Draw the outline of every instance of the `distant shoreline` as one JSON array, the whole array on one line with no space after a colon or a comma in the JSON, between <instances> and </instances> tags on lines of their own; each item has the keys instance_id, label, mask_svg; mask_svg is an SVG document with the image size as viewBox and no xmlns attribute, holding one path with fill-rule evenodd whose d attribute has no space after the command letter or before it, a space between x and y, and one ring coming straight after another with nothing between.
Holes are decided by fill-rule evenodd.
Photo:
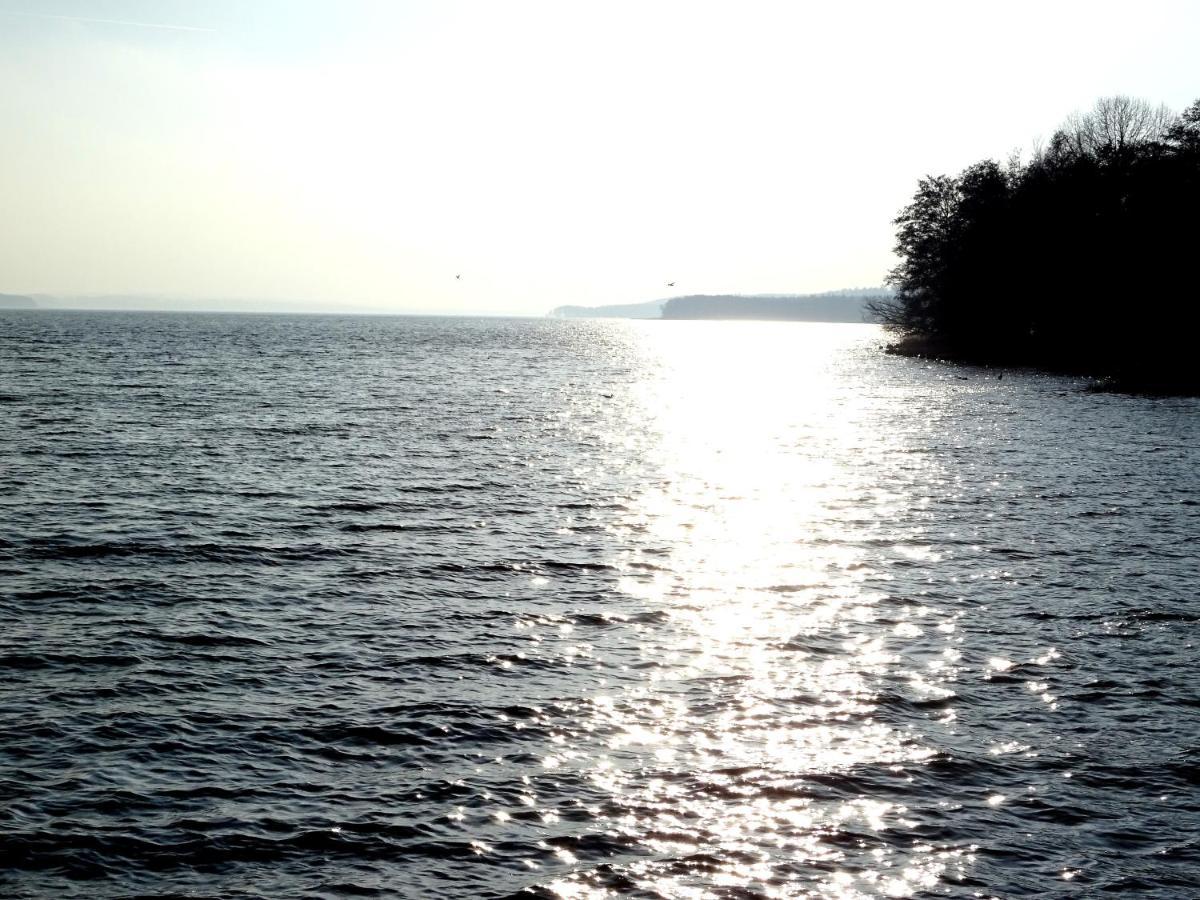
<instances>
[{"instance_id":1,"label":"distant shoreline","mask_svg":"<svg viewBox=\"0 0 1200 900\"><path fill-rule=\"evenodd\" d=\"M0 312L77 313L83 314L104 313L164 315L228 315L243 316L396 317L437 318L529 319L540 319L544 317L528 313L472 312L448 312L350 309L346 310L322 309L281 309L210 307L182 308L176 307L143 307L48 305L43 303L33 307L0 307Z\"/></svg>"},{"instance_id":2,"label":"distant shoreline","mask_svg":"<svg viewBox=\"0 0 1200 900\"><path fill-rule=\"evenodd\" d=\"M891 300L890 290L884 288L856 288L813 294L691 294L640 303L593 306L559 306L547 314L554 318L613 318L667 320L774 321L796 321L861 323L874 321L871 304Z\"/></svg>"},{"instance_id":3,"label":"distant shoreline","mask_svg":"<svg viewBox=\"0 0 1200 900\"><path fill-rule=\"evenodd\" d=\"M0 310L29 310L41 308L34 298L26 295L0 294Z\"/></svg>"}]
</instances>

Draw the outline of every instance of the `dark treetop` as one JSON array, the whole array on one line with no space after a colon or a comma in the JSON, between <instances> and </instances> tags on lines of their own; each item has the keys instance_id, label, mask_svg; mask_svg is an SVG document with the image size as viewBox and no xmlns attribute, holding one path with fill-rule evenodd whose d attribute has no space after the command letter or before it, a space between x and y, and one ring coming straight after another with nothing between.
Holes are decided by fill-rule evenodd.
<instances>
[{"instance_id":1,"label":"dark treetop","mask_svg":"<svg viewBox=\"0 0 1200 900\"><path fill-rule=\"evenodd\" d=\"M921 181L911 203L898 215L896 249L901 261L889 276L897 291L893 300L875 304L876 315L903 335L895 349L977 363L1026 365L1098 375L1123 388L1195 393L1200 389L1193 343L1197 322L1197 250L1200 240L1200 100L1178 117L1139 100L1116 97L1100 100L1090 113L1073 116L1024 166L1016 158L1003 167L991 159L974 164L955 177L927 177Z\"/></svg>"}]
</instances>

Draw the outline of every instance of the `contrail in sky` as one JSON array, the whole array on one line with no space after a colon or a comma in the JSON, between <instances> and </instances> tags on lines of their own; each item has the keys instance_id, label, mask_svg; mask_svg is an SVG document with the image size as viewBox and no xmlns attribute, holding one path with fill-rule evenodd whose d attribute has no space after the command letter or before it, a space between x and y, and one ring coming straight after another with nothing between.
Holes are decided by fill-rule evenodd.
<instances>
[{"instance_id":1,"label":"contrail in sky","mask_svg":"<svg viewBox=\"0 0 1200 900\"><path fill-rule=\"evenodd\" d=\"M204 27L133 21L51 14L10 11L0 11L0 14L6 15L79 22L107 24L159 29L199 32L216 32L217 29Z\"/></svg>"}]
</instances>

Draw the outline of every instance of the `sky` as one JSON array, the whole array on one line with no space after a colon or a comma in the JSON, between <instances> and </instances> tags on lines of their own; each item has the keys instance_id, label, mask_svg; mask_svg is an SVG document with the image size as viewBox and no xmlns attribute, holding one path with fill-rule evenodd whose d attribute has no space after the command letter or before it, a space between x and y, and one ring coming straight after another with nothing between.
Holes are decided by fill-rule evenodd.
<instances>
[{"instance_id":1,"label":"sky","mask_svg":"<svg viewBox=\"0 0 1200 900\"><path fill-rule=\"evenodd\" d=\"M364 0L0 0L0 293L112 294L290 304L325 309L541 315L556 305L638 302L681 293L799 293L881 284L894 263L892 221L924 175L956 172L979 159L1024 151L1099 97L1127 93L1179 111L1200 97L1200 2L1176 2L800 2L617 0L565 2L368 2Z\"/></svg>"}]
</instances>

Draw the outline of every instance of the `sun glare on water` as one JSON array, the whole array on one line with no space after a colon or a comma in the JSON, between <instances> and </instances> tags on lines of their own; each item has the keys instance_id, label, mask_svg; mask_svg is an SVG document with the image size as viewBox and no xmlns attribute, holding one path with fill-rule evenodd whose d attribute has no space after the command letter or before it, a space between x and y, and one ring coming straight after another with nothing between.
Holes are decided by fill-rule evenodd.
<instances>
[{"instance_id":1,"label":"sun glare on water","mask_svg":"<svg viewBox=\"0 0 1200 900\"><path fill-rule=\"evenodd\" d=\"M667 613L669 626L644 634L639 677L594 700L590 729L609 736L607 756L587 762L594 784L612 797L611 827L650 852L627 873L640 888L665 897L708 897L717 888L738 888L773 897L811 896L815 880L823 897L905 896L936 883L948 866L962 866L962 853L917 846L904 851L878 836L905 826L904 807L854 792L850 779L856 771L918 764L933 753L916 734L888 726L875 715L877 682L900 667L895 638L926 633L921 621L895 623L877 608L884 594L871 585L870 541L899 499L878 487L861 456L884 452L889 437L874 426L873 400L857 395L845 373L855 347L877 339L876 331L858 326L689 323L669 331L649 326L637 332L646 377L632 388L630 416L644 420L645 450L655 461L659 478L646 486L623 524L645 552L628 557L622 587L628 595ZM564 897L606 896L605 889L582 875L561 880L553 887Z\"/></svg>"}]
</instances>

